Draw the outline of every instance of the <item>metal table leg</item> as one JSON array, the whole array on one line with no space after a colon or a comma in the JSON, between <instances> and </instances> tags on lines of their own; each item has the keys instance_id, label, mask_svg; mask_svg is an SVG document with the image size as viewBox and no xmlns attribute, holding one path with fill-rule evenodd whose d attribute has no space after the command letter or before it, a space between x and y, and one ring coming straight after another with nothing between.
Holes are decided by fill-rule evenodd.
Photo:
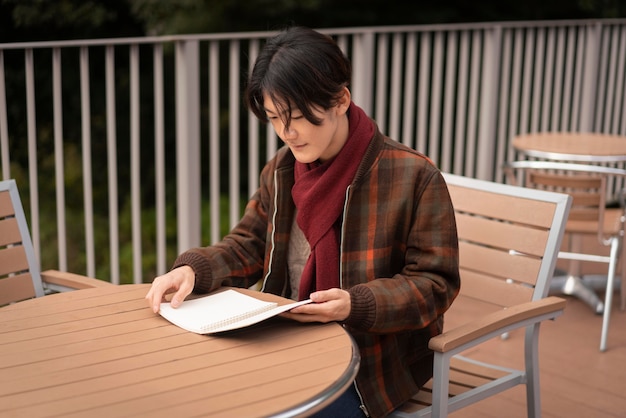
<instances>
[{"instance_id":1,"label":"metal table leg","mask_svg":"<svg viewBox=\"0 0 626 418\"><path fill-rule=\"evenodd\" d=\"M570 275L561 275L551 278L550 294L562 294L576 297L591 307L597 315L604 313L604 302L596 295L596 290L602 290L606 289L607 276L603 275L590 275L582 277ZM618 290L620 286L620 280L616 277L614 285L614 290Z\"/></svg>"}]
</instances>

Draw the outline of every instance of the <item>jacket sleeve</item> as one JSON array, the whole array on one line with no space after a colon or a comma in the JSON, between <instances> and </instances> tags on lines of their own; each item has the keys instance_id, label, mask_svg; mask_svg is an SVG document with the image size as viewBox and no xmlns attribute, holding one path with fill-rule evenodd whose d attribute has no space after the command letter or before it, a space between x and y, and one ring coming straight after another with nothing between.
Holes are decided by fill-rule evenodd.
<instances>
[{"instance_id":1,"label":"jacket sleeve","mask_svg":"<svg viewBox=\"0 0 626 418\"><path fill-rule=\"evenodd\" d=\"M433 168L420 176L422 180L417 181L413 195L414 201L405 242L395 245L403 250L399 256L385 255L391 265L381 268L373 267L377 275L385 270L389 274L368 278L368 282L350 287L351 301L351 313L344 323L357 330L375 333L392 333L427 328L447 310L458 293L460 286L458 258L458 242L454 212L445 181L439 171ZM388 217L391 210L403 211L395 206L394 210L385 207L384 211ZM396 191L391 190L388 201L393 202ZM393 224L385 224L385 230L393 232ZM392 183L394 189L400 189L399 182ZM380 225L375 228L369 228L377 232L381 229ZM391 240L393 236L386 236L386 240ZM387 261L378 261L383 265ZM390 205L387 201L382 205Z\"/></svg>"},{"instance_id":2,"label":"jacket sleeve","mask_svg":"<svg viewBox=\"0 0 626 418\"><path fill-rule=\"evenodd\" d=\"M185 265L191 266L196 274L195 292L207 292L222 286L228 286L247 287L253 284L262 276L268 223L268 204L272 190L273 161L264 167L260 179L260 187L247 203L243 216L236 226L219 242L210 246L190 249L178 256L174 263L173 268Z\"/></svg>"}]
</instances>

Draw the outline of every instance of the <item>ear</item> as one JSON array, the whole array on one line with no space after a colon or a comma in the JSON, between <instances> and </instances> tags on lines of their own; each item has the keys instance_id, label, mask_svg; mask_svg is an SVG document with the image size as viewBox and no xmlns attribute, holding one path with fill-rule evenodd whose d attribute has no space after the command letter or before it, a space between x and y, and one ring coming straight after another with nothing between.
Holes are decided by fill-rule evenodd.
<instances>
[{"instance_id":1,"label":"ear","mask_svg":"<svg viewBox=\"0 0 626 418\"><path fill-rule=\"evenodd\" d=\"M336 107L338 115L342 115L346 113L350 105L351 101L351 95L350 91L347 87L343 87L342 92L341 91L339 98L338 96Z\"/></svg>"}]
</instances>

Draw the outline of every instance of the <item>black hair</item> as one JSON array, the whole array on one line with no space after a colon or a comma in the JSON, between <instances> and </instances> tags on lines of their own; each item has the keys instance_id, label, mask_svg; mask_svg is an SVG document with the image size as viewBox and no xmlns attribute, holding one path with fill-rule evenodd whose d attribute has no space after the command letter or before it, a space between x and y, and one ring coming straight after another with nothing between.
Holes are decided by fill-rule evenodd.
<instances>
[{"instance_id":1,"label":"black hair","mask_svg":"<svg viewBox=\"0 0 626 418\"><path fill-rule=\"evenodd\" d=\"M246 97L248 108L261 120L267 122L267 117L264 106L264 94L268 94L284 119L285 125L289 126L292 111L296 109L302 112L303 117L317 126L322 121L313 114L313 108L328 110L336 104L344 88L350 86L352 65L332 38L309 28L294 26L269 39L257 58L248 82Z\"/></svg>"}]
</instances>

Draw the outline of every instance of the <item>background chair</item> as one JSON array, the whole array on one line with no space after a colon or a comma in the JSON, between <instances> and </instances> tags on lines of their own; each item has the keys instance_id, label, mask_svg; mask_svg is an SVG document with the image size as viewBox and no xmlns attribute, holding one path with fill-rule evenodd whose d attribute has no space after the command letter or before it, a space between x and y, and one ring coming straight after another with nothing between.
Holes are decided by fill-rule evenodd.
<instances>
[{"instance_id":1,"label":"background chair","mask_svg":"<svg viewBox=\"0 0 626 418\"><path fill-rule=\"evenodd\" d=\"M0 182L0 306L50 293L86 288L113 285L108 282L75 274L51 270L41 272L34 251L29 231L16 183L13 179Z\"/></svg>"},{"instance_id":2,"label":"background chair","mask_svg":"<svg viewBox=\"0 0 626 418\"><path fill-rule=\"evenodd\" d=\"M563 192L572 196L573 201L566 227L567 245L559 254L559 258L569 260L566 279L562 284L560 290L565 294L577 296L595 308L596 313L602 313L603 317L600 344L600 350L605 351L607 347L608 332L617 268L623 248L625 214L623 192L618 197L620 208L607 208L607 183L610 177L626 176L626 170L596 165L524 160L508 163L505 167L508 178L516 184L539 189ZM591 288L587 287L582 277L580 262L607 263L605 298L603 303ZM595 252L584 245L584 241L595 237L600 246L610 247L608 255ZM624 309L625 296L622 267L621 290L621 309Z\"/></svg>"},{"instance_id":3,"label":"background chair","mask_svg":"<svg viewBox=\"0 0 626 418\"><path fill-rule=\"evenodd\" d=\"M564 194L535 190L445 174L455 211L459 238L461 285L460 293L445 316L444 332L430 340L429 348L435 352L433 377L420 392L391 415L396 418L429 416L440 417L520 384L526 384L528 417L541 416L539 381L538 350L539 327L541 322L561 315L566 303L564 299L547 295L572 198ZM524 344L525 348L524 369L518 370L473 360L458 354L481 343L517 328L525 328Z\"/></svg>"}]
</instances>

